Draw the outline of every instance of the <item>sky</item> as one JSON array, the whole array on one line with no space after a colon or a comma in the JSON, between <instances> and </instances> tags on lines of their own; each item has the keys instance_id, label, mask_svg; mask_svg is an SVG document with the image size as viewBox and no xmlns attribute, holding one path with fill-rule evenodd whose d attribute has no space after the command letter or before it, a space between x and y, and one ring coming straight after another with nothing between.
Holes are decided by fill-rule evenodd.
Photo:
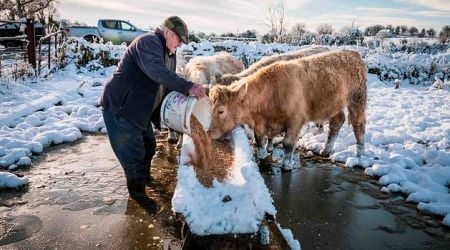
<instances>
[{"instance_id":1,"label":"sky","mask_svg":"<svg viewBox=\"0 0 450 250\"><path fill-rule=\"evenodd\" d=\"M248 30L255 30L262 34L269 32L268 19L268 10L281 2L277 0L250 0L246 1L232 0L212 0L208 1L196 0L177 0L173 1L161 0L142 1L138 0L104 0L100 1L84 0L60 0L59 5L60 18L80 21L89 25L96 25L98 19L105 18L128 20L139 28L147 29L158 26L166 16L177 15L184 19L192 31L201 31L207 33L221 33L228 32L239 33ZM376 24L388 25L386 24L414 26L418 28L433 28L439 32L444 25L450 25L450 1L446 0L387 0L369 1L347 0L284 0L285 18L287 26L290 27L297 23L305 23L307 30L315 31L317 26L324 23L331 24L336 31L347 25L354 24L362 28Z\"/></svg>"}]
</instances>

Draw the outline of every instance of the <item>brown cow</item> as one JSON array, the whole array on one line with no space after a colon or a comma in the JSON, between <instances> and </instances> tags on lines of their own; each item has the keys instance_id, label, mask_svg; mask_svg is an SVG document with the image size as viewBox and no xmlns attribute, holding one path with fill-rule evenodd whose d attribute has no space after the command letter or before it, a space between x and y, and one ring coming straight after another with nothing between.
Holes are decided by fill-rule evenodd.
<instances>
[{"instance_id":1,"label":"brown cow","mask_svg":"<svg viewBox=\"0 0 450 250\"><path fill-rule=\"evenodd\" d=\"M366 75L366 69L358 51L332 51L306 57L302 59L274 63L259 70L253 74L242 79L228 86L217 85L210 91L210 99L212 107L212 121L209 130L210 137L217 139L230 131L239 124L245 124L254 129L256 135L266 135L273 136L282 132L287 132L283 142L285 152L283 162L283 167L288 170L294 168L294 145L298 141L300 129L307 121L320 121L329 120L329 135L320 154L329 155L339 131L345 120L344 110L347 106L349 114L349 120L352 125L357 143L357 157L361 156L364 152L365 113L367 96Z\"/></svg>"},{"instance_id":2,"label":"brown cow","mask_svg":"<svg viewBox=\"0 0 450 250\"><path fill-rule=\"evenodd\" d=\"M244 66L241 61L234 57L230 54L226 52L220 52L215 55L211 56L200 56L192 58L187 64L185 68L185 78L195 83L198 83L206 85L215 84L220 77L224 74L234 74L238 73L244 69Z\"/></svg>"},{"instance_id":3,"label":"brown cow","mask_svg":"<svg viewBox=\"0 0 450 250\"><path fill-rule=\"evenodd\" d=\"M261 68L269 65L276 62L300 59L308 56L328 51L330 50L326 47L315 46L306 48L291 52L264 57L252 65L248 68L236 74L227 74L223 75L218 83L224 85L228 85L235 81L252 74ZM259 149L257 153L257 159L265 159L268 155L268 151L272 151L273 147L273 138L268 136L266 141L266 135L262 136L256 136L254 137ZM323 125L321 124L316 124L319 128Z\"/></svg>"},{"instance_id":4,"label":"brown cow","mask_svg":"<svg viewBox=\"0 0 450 250\"><path fill-rule=\"evenodd\" d=\"M252 74L261 68L269 65L276 62L281 61L285 61L298 59L315 54L325 52L330 50L325 47L316 46L314 47L306 48L291 52L264 57L255 63L254 63L248 68L236 74L224 74L218 83L224 85L228 85L235 81Z\"/></svg>"}]
</instances>

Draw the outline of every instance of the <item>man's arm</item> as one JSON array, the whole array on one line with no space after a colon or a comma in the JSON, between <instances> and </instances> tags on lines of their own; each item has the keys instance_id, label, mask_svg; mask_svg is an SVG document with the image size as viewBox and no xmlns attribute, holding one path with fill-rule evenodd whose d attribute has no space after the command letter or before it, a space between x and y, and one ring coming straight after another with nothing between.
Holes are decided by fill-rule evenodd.
<instances>
[{"instance_id":1,"label":"man's arm","mask_svg":"<svg viewBox=\"0 0 450 250\"><path fill-rule=\"evenodd\" d=\"M139 67L149 78L171 90L175 90L176 91L187 95L191 89L194 85L194 83L187 81L176 74L167 68L164 62L163 55L161 55L161 51L163 51L163 48L157 37L148 37L138 41L136 45L136 52L133 56L133 58Z\"/></svg>"}]
</instances>

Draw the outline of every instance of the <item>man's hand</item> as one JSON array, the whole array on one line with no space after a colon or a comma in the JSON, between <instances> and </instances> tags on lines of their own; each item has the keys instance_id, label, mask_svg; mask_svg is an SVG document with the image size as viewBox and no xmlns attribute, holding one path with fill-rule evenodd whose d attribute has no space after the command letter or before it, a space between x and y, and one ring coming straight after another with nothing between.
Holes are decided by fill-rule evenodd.
<instances>
[{"instance_id":1,"label":"man's hand","mask_svg":"<svg viewBox=\"0 0 450 250\"><path fill-rule=\"evenodd\" d=\"M194 84L192 88L189 91L189 95L197 97L197 99L201 98L205 96L206 96L205 88L200 84Z\"/></svg>"}]
</instances>

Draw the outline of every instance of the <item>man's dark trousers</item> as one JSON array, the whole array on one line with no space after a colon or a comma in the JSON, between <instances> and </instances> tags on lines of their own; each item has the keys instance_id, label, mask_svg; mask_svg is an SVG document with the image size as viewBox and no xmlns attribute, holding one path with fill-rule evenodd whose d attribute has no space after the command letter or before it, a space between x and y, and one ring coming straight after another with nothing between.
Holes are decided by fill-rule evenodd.
<instances>
[{"instance_id":1,"label":"man's dark trousers","mask_svg":"<svg viewBox=\"0 0 450 250\"><path fill-rule=\"evenodd\" d=\"M155 153L156 146L156 142L151 123L147 131L143 131L139 128L129 122L124 118L105 109L103 111L103 116L109 139L111 146L121 165L124 170L127 180L127 184L130 196L134 196L132 192L137 191L137 196L142 195L138 192L145 192L145 185L150 179L150 173L151 161Z\"/></svg>"}]
</instances>

